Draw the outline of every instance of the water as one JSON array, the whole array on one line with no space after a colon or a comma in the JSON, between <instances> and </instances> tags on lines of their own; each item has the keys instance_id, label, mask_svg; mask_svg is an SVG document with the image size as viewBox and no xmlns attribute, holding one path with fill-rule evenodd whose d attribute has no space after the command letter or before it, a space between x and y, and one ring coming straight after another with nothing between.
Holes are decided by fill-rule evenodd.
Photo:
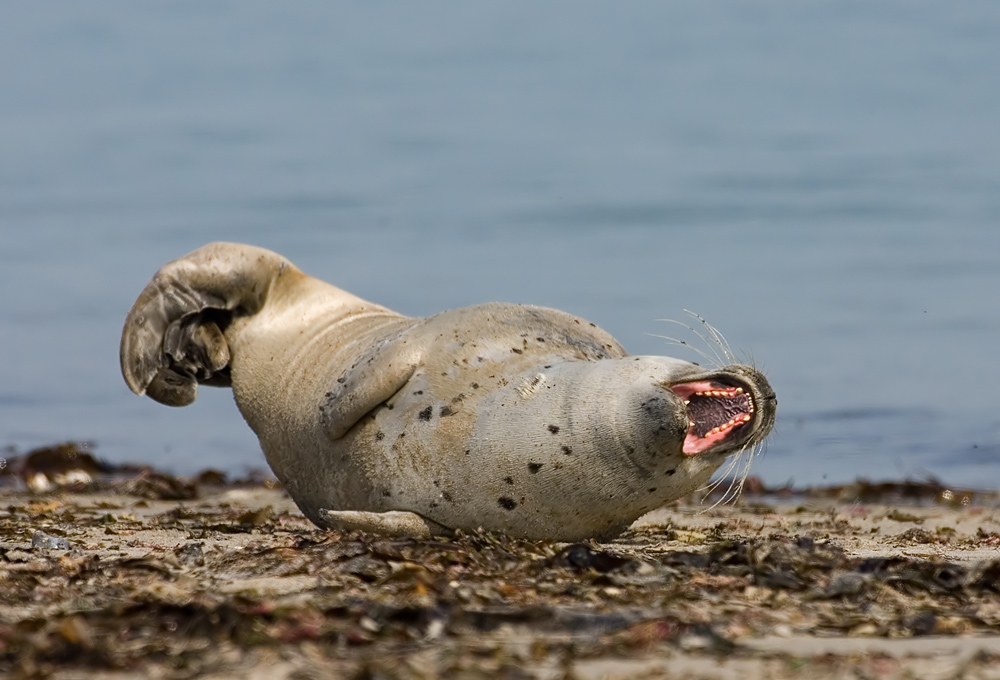
<instances>
[{"instance_id":1,"label":"water","mask_svg":"<svg viewBox=\"0 0 1000 680\"><path fill-rule=\"evenodd\" d=\"M208 465L234 470L264 465L257 443L225 391L205 388L194 406L172 410L128 393L116 364L121 321L139 291L161 264L212 240L245 241L277 250L316 276L405 313L419 315L489 300L527 302L570 310L610 330L632 353L679 353L654 334L674 335L685 308L701 313L767 372L779 396L778 427L755 471L771 482L813 483L936 475L954 484L1000 487L1000 415L994 405L1000 316L1000 8L995 2L678 3L592 4L577 2L473 4L186 2L155 4L95 2L9 3L0 28L0 364L0 443L26 448L65 439L91 439L106 459L151 462L183 473Z\"/></svg>"}]
</instances>

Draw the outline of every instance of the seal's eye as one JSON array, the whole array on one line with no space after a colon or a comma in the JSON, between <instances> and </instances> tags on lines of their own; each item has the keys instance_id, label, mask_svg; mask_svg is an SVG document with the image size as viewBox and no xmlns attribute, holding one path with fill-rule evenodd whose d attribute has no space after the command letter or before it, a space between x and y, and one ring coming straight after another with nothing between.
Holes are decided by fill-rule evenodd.
<instances>
[{"instance_id":1,"label":"seal's eye","mask_svg":"<svg viewBox=\"0 0 1000 680\"><path fill-rule=\"evenodd\" d=\"M749 392L742 387L726 385L713 381L697 381L670 386L671 391L686 402L689 424L683 447L684 454L697 454L725 441L738 428L752 421L755 410L753 400Z\"/></svg>"}]
</instances>

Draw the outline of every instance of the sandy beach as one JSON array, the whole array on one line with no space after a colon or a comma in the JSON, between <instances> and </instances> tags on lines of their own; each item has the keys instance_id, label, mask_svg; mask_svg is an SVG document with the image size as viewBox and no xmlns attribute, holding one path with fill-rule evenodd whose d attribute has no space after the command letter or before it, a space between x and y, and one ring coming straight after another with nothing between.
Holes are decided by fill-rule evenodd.
<instances>
[{"instance_id":1,"label":"sandy beach","mask_svg":"<svg viewBox=\"0 0 1000 680\"><path fill-rule=\"evenodd\" d=\"M6 484L0 507L0 675L18 678L319 678L737 678L830 677L901 678L1000 678L1000 519L993 494L976 496L931 485L858 485L800 493L747 493L735 504L715 506L685 500L647 515L613 543L564 544L523 542L482 534L421 541L322 531L308 523L276 483L258 479L229 482L214 472L186 481L140 469L111 482L79 482L31 492L25 484Z\"/></svg>"}]
</instances>

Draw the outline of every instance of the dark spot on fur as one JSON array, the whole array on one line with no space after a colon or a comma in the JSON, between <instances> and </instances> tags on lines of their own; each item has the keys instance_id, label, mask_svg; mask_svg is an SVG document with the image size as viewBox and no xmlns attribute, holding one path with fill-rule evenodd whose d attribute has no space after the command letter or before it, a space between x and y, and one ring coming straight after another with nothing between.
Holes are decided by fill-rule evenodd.
<instances>
[{"instance_id":1,"label":"dark spot on fur","mask_svg":"<svg viewBox=\"0 0 1000 680\"><path fill-rule=\"evenodd\" d=\"M442 498L445 500L449 502L453 502L453 498L451 494L447 491L443 491L445 492L442 492Z\"/></svg>"},{"instance_id":2,"label":"dark spot on fur","mask_svg":"<svg viewBox=\"0 0 1000 680\"><path fill-rule=\"evenodd\" d=\"M667 471L666 475L670 476L674 475L676 472L676 468L675 468Z\"/></svg>"},{"instance_id":3,"label":"dark spot on fur","mask_svg":"<svg viewBox=\"0 0 1000 680\"><path fill-rule=\"evenodd\" d=\"M547 428L552 434L557 434L560 430L559 426L555 425L548 425Z\"/></svg>"},{"instance_id":4,"label":"dark spot on fur","mask_svg":"<svg viewBox=\"0 0 1000 680\"><path fill-rule=\"evenodd\" d=\"M516 348L511 348L511 351L514 353L518 354L522 354L524 350Z\"/></svg>"},{"instance_id":5,"label":"dark spot on fur","mask_svg":"<svg viewBox=\"0 0 1000 680\"><path fill-rule=\"evenodd\" d=\"M510 476L508 476L504 478L505 483L509 485L513 485L514 483L514 479Z\"/></svg>"},{"instance_id":6,"label":"dark spot on fur","mask_svg":"<svg viewBox=\"0 0 1000 680\"><path fill-rule=\"evenodd\" d=\"M418 396L423 394L423 392L422 390L418 390L414 392L413 391L413 395Z\"/></svg>"},{"instance_id":7,"label":"dark spot on fur","mask_svg":"<svg viewBox=\"0 0 1000 680\"><path fill-rule=\"evenodd\" d=\"M458 395L454 397L451 401L453 404L463 400L465 396L464 393L459 393Z\"/></svg>"},{"instance_id":8,"label":"dark spot on fur","mask_svg":"<svg viewBox=\"0 0 1000 680\"><path fill-rule=\"evenodd\" d=\"M418 413L418 418L423 421L428 421L431 419L433 412L433 406L428 406Z\"/></svg>"},{"instance_id":9,"label":"dark spot on fur","mask_svg":"<svg viewBox=\"0 0 1000 680\"><path fill-rule=\"evenodd\" d=\"M440 417L444 417L452 415L456 412L448 406L442 406L440 410Z\"/></svg>"},{"instance_id":10,"label":"dark spot on fur","mask_svg":"<svg viewBox=\"0 0 1000 680\"><path fill-rule=\"evenodd\" d=\"M390 403L387 403L386 406L387 410L392 410L394 409L394 405Z\"/></svg>"},{"instance_id":11,"label":"dark spot on fur","mask_svg":"<svg viewBox=\"0 0 1000 680\"><path fill-rule=\"evenodd\" d=\"M391 497L391 492L388 490L383 490L380 494L384 497Z\"/></svg>"},{"instance_id":12,"label":"dark spot on fur","mask_svg":"<svg viewBox=\"0 0 1000 680\"><path fill-rule=\"evenodd\" d=\"M338 377L337 382L340 384L342 384L346 382L346 377L343 376L339 378Z\"/></svg>"},{"instance_id":13,"label":"dark spot on fur","mask_svg":"<svg viewBox=\"0 0 1000 680\"><path fill-rule=\"evenodd\" d=\"M440 481L438 480L433 480L433 482L432 482L435 487L439 487L440 485Z\"/></svg>"},{"instance_id":14,"label":"dark spot on fur","mask_svg":"<svg viewBox=\"0 0 1000 680\"><path fill-rule=\"evenodd\" d=\"M658 490L657 489L656 487L652 487L648 489L648 493L654 493Z\"/></svg>"},{"instance_id":15,"label":"dark spot on fur","mask_svg":"<svg viewBox=\"0 0 1000 680\"><path fill-rule=\"evenodd\" d=\"M405 437L405 432L403 432L398 435L397 439L401 439Z\"/></svg>"},{"instance_id":16,"label":"dark spot on fur","mask_svg":"<svg viewBox=\"0 0 1000 680\"><path fill-rule=\"evenodd\" d=\"M507 497L499 497L498 500L498 504L504 509L509 511L513 510L517 507L517 503L514 499Z\"/></svg>"},{"instance_id":17,"label":"dark spot on fur","mask_svg":"<svg viewBox=\"0 0 1000 680\"><path fill-rule=\"evenodd\" d=\"M589 323L590 326L596 328L596 324L595 324L591 322L592 323Z\"/></svg>"},{"instance_id":18,"label":"dark spot on fur","mask_svg":"<svg viewBox=\"0 0 1000 680\"><path fill-rule=\"evenodd\" d=\"M380 431L378 431L375 436L375 440L379 441L383 440L385 436L384 432Z\"/></svg>"},{"instance_id":19,"label":"dark spot on fur","mask_svg":"<svg viewBox=\"0 0 1000 680\"><path fill-rule=\"evenodd\" d=\"M635 451L634 447L627 447L627 453L628 455L632 455L636 452Z\"/></svg>"},{"instance_id":20,"label":"dark spot on fur","mask_svg":"<svg viewBox=\"0 0 1000 680\"><path fill-rule=\"evenodd\" d=\"M479 389L479 384L475 382L474 381L471 385L472 389Z\"/></svg>"},{"instance_id":21,"label":"dark spot on fur","mask_svg":"<svg viewBox=\"0 0 1000 680\"><path fill-rule=\"evenodd\" d=\"M567 455L571 455L572 454L572 450L569 446L563 445L561 448L562 452Z\"/></svg>"},{"instance_id":22,"label":"dark spot on fur","mask_svg":"<svg viewBox=\"0 0 1000 680\"><path fill-rule=\"evenodd\" d=\"M541 337L536 337L536 341L543 343L545 342L545 339Z\"/></svg>"},{"instance_id":23,"label":"dark spot on fur","mask_svg":"<svg viewBox=\"0 0 1000 680\"><path fill-rule=\"evenodd\" d=\"M429 507L433 509L434 508L438 507L438 503L432 501L429 505Z\"/></svg>"},{"instance_id":24,"label":"dark spot on fur","mask_svg":"<svg viewBox=\"0 0 1000 680\"><path fill-rule=\"evenodd\" d=\"M544 464L534 463L529 463L528 466L529 472L533 474L537 474Z\"/></svg>"},{"instance_id":25,"label":"dark spot on fur","mask_svg":"<svg viewBox=\"0 0 1000 680\"><path fill-rule=\"evenodd\" d=\"M465 450L465 455L470 455L471 451L472 450Z\"/></svg>"},{"instance_id":26,"label":"dark spot on fur","mask_svg":"<svg viewBox=\"0 0 1000 680\"><path fill-rule=\"evenodd\" d=\"M548 369L552 368L552 365L546 365L545 364L544 369Z\"/></svg>"}]
</instances>

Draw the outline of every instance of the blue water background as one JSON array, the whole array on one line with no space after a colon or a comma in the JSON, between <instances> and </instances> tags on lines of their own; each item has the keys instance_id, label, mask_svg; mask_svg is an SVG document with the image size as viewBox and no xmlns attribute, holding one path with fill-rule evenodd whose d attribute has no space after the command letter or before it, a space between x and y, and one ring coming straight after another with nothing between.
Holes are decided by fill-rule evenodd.
<instances>
[{"instance_id":1,"label":"blue water background","mask_svg":"<svg viewBox=\"0 0 1000 680\"><path fill-rule=\"evenodd\" d=\"M365 3L218 1L141 3L95 1L5 4L0 31L0 442L21 449L65 439L91 440L108 460L149 462L183 473L209 465L235 471L265 464L228 391L203 388L196 405L174 410L131 395L120 378L117 359L120 322L158 266L215 239L249 242L280 251L309 273L413 316L495 299L571 310L611 331L632 353L693 356L654 336L684 332L659 320L695 310L721 329L736 349L766 371L779 396L779 425L755 471L771 482L815 483L935 475L951 483L1000 488L1000 4L994 2L643 2Z\"/></svg>"}]
</instances>

